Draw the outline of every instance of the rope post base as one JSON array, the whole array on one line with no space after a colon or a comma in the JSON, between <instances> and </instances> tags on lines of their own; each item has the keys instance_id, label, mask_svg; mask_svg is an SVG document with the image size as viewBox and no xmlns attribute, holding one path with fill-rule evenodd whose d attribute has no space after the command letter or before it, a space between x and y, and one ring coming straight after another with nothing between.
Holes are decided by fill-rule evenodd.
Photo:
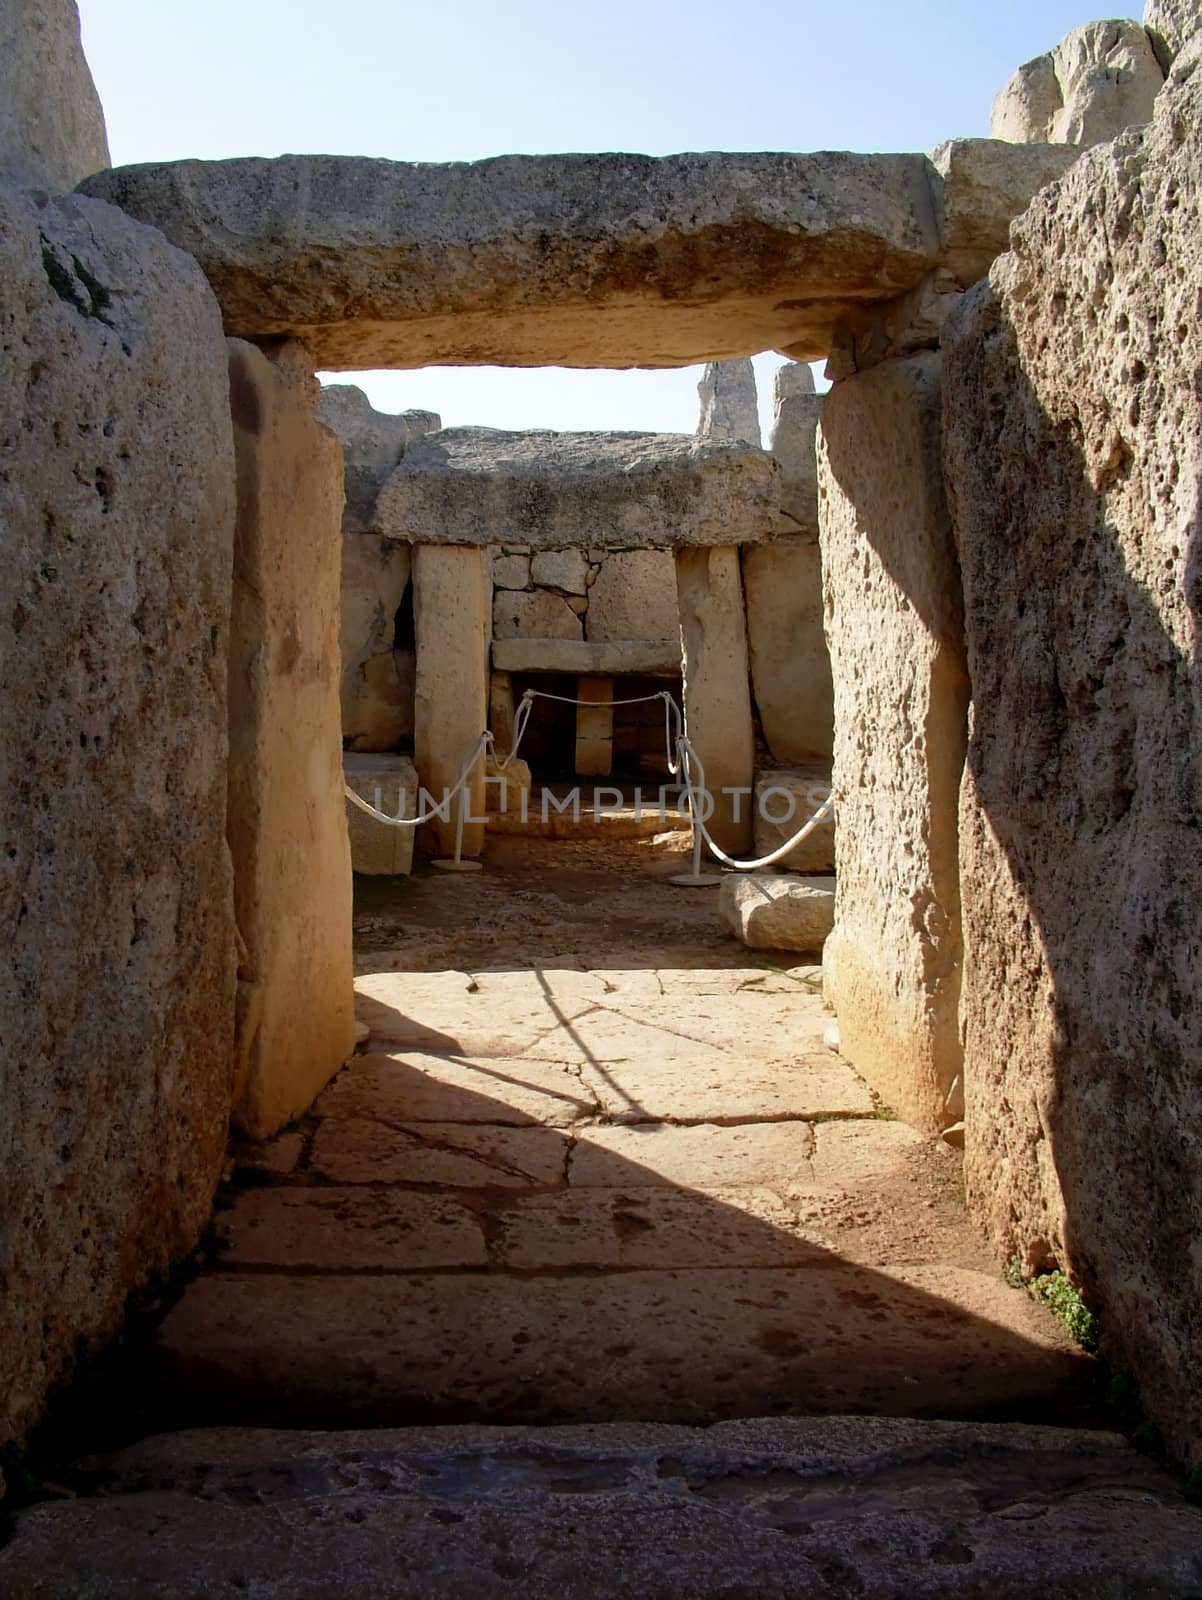
<instances>
[{"instance_id":1,"label":"rope post base","mask_svg":"<svg viewBox=\"0 0 1202 1600\"><path fill-rule=\"evenodd\" d=\"M437 870L445 872L470 873L481 872L483 868L482 863L476 860L450 859L439 859L431 861L430 865Z\"/></svg>"},{"instance_id":2,"label":"rope post base","mask_svg":"<svg viewBox=\"0 0 1202 1600\"><path fill-rule=\"evenodd\" d=\"M674 874L668 880L671 885L686 888L711 887L720 885L723 880L722 874L694 871L687 873Z\"/></svg>"}]
</instances>

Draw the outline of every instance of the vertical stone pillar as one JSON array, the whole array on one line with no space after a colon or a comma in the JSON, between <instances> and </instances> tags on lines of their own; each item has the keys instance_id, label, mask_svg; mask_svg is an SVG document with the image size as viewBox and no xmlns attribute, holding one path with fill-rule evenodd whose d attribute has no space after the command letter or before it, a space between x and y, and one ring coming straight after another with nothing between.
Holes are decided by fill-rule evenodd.
<instances>
[{"instance_id":1,"label":"vertical stone pillar","mask_svg":"<svg viewBox=\"0 0 1202 1600\"><path fill-rule=\"evenodd\" d=\"M352 880L343 791L340 703L340 581L343 472L341 444L314 416L318 385L303 347L289 343L272 360L252 345L230 341L230 375L238 496L230 670L230 763L228 831L234 867L236 917L243 948L239 990L235 1121L250 1135L264 1138L304 1111L353 1050Z\"/></svg>"},{"instance_id":2,"label":"vertical stone pillar","mask_svg":"<svg viewBox=\"0 0 1202 1600\"><path fill-rule=\"evenodd\" d=\"M483 547L421 544L414 547L413 571L416 644L415 751L420 784L438 799L455 784L469 750L485 728L488 713L491 586L488 551ZM454 851L458 805L469 805L468 818L484 818L484 760L482 752L461 797L452 804L447 821L436 819L425 830L439 855L450 856ZM463 857L476 858L483 852L484 824L469 821L464 828Z\"/></svg>"},{"instance_id":3,"label":"vertical stone pillar","mask_svg":"<svg viewBox=\"0 0 1202 1600\"><path fill-rule=\"evenodd\" d=\"M753 819L750 791L754 781L754 740L744 602L737 547L679 548L675 553L678 605L682 639L686 731L701 760L715 807L707 825L716 842L730 853L747 852L752 847Z\"/></svg>"},{"instance_id":4,"label":"vertical stone pillar","mask_svg":"<svg viewBox=\"0 0 1202 1600\"><path fill-rule=\"evenodd\" d=\"M501 755L505 756L512 748L515 735L516 709L513 690L512 675L506 671L492 671L489 682L489 726Z\"/></svg>"},{"instance_id":5,"label":"vertical stone pillar","mask_svg":"<svg viewBox=\"0 0 1202 1600\"><path fill-rule=\"evenodd\" d=\"M578 683L577 698L584 703L577 707L576 718L575 771L579 776L604 777L611 774L613 763L613 715L614 679L601 677L581 677Z\"/></svg>"},{"instance_id":6,"label":"vertical stone pillar","mask_svg":"<svg viewBox=\"0 0 1202 1600\"><path fill-rule=\"evenodd\" d=\"M842 1053L892 1108L916 1126L935 1133L962 1116L961 1053L958 1024L962 947L958 870L957 797L965 758L968 699L960 576L940 465L941 359L935 352L886 363L836 385L824 403L819 449L820 522L827 633L835 691L836 921L824 952L825 991L839 1018Z\"/></svg>"}]
</instances>

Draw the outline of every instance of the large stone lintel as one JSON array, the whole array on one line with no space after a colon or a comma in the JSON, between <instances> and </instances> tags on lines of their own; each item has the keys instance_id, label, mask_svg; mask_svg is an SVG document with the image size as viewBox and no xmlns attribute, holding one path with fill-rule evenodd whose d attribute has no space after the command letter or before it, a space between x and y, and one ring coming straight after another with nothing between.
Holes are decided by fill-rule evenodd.
<instances>
[{"instance_id":1,"label":"large stone lintel","mask_svg":"<svg viewBox=\"0 0 1202 1600\"><path fill-rule=\"evenodd\" d=\"M751 447L698 443L688 436L670 434L517 432L463 426L429 435L412 443L378 494L373 521L380 534L426 544L527 545L539 550L586 546L621 550L754 543L791 528L781 513L783 472L771 454Z\"/></svg>"},{"instance_id":2,"label":"large stone lintel","mask_svg":"<svg viewBox=\"0 0 1202 1600\"><path fill-rule=\"evenodd\" d=\"M590 676L632 674L651 676L676 676L681 672L681 654L679 640L588 642L554 639L505 639L492 642L492 661L494 670L512 673L548 672Z\"/></svg>"},{"instance_id":3,"label":"large stone lintel","mask_svg":"<svg viewBox=\"0 0 1202 1600\"><path fill-rule=\"evenodd\" d=\"M952 265L968 283L1007 247L1009 223L1063 166L1034 147L979 140L955 142L955 158L847 153L505 156L480 162L439 165L329 156L177 162L116 169L88 179L86 190L156 227L199 260L219 296L229 333L252 339L301 338L323 370L420 367L428 364L661 368L735 358L774 348L806 362L828 356L836 329L859 306L898 297L941 264Z\"/></svg>"},{"instance_id":4,"label":"large stone lintel","mask_svg":"<svg viewBox=\"0 0 1202 1600\"><path fill-rule=\"evenodd\" d=\"M850 301L898 294L924 274L939 246L923 156L824 154L685 154L659 158L630 154L520 156L437 165L327 155L160 164L121 169L90 181L89 191L154 224L201 261L223 303L229 331L248 337L302 337L324 370L462 364L668 367L740 356L781 345L804 345L820 357L834 318Z\"/></svg>"}]
</instances>

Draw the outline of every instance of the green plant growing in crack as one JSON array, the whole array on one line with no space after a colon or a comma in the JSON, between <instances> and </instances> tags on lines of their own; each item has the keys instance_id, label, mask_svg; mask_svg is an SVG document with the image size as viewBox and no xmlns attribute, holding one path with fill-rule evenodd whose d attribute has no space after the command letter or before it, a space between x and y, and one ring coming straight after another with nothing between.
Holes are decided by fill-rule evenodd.
<instances>
[{"instance_id":1,"label":"green plant growing in crack","mask_svg":"<svg viewBox=\"0 0 1202 1600\"><path fill-rule=\"evenodd\" d=\"M1064 1326L1072 1338L1089 1353L1097 1353L1099 1341L1099 1328L1097 1319L1084 1302L1079 1292L1063 1272L1058 1270L1038 1277L1029 1286L1033 1295L1042 1301Z\"/></svg>"}]
</instances>

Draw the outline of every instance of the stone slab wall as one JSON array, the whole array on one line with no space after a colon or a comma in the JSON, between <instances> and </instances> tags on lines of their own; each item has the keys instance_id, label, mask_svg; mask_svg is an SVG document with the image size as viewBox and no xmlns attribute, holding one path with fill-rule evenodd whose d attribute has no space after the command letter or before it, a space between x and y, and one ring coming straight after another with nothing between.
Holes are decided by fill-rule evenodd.
<instances>
[{"instance_id":1,"label":"stone slab wall","mask_svg":"<svg viewBox=\"0 0 1202 1600\"><path fill-rule=\"evenodd\" d=\"M678 639L675 568L670 550L609 551L600 546L531 552L529 546L505 546L493 552L493 638L549 638L604 643Z\"/></svg>"},{"instance_id":2,"label":"stone slab wall","mask_svg":"<svg viewBox=\"0 0 1202 1600\"><path fill-rule=\"evenodd\" d=\"M104 204L72 198L57 203L0 189L0 522L5 534L0 576L0 1320L0 1445L24 1434L75 1360L117 1331L129 1293L192 1248L208 1216L224 1153L233 1059L235 943L229 855L225 840L227 646L234 528L234 476L225 352L219 309L197 265L154 233Z\"/></svg>"},{"instance_id":3,"label":"stone slab wall","mask_svg":"<svg viewBox=\"0 0 1202 1600\"><path fill-rule=\"evenodd\" d=\"M294 344L281 346L273 360L250 345L230 342L230 386L238 480L238 518L231 648L229 834L234 863L237 918L244 949L240 977L235 1121L252 1137L264 1138L305 1110L354 1048L351 919L352 876L344 810L339 692L339 604L343 463L341 444L315 417L317 385L305 350Z\"/></svg>"},{"instance_id":4,"label":"stone slab wall","mask_svg":"<svg viewBox=\"0 0 1202 1600\"><path fill-rule=\"evenodd\" d=\"M968 686L964 662L959 572L943 490L940 457L940 356L932 353L891 361L835 385L825 399L819 447L820 518L827 633L834 679L837 905L835 929L824 950L825 989L840 1021L842 1051L888 1105L917 1126L934 1133L959 1119L961 1058L958 1029L961 952L956 806L965 750Z\"/></svg>"},{"instance_id":5,"label":"stone slab wall","mask_svg":"<svg viewBox=\"0 0 1202 1600\"><path fill-rule=\"evenodd\" d=\"M1202 680L1198 666L1202 605L1202 329L1197 312L1202 253L1202 71L1182 56L1149 128L1090 153L1015 226L1012 248L954 323L948 346L946 463L963 563L969 657L975 700L962 814L965 939L966 1157L970 1202L1004 1256L1017 1255L1029 1272L1059 1264L1074 1276L1099 1314L1110 1359L1137 1376L1144 1406L1180 1454L1202 1456L1202 1254L1202 934Z\"/></svg>"}]
</instances>

